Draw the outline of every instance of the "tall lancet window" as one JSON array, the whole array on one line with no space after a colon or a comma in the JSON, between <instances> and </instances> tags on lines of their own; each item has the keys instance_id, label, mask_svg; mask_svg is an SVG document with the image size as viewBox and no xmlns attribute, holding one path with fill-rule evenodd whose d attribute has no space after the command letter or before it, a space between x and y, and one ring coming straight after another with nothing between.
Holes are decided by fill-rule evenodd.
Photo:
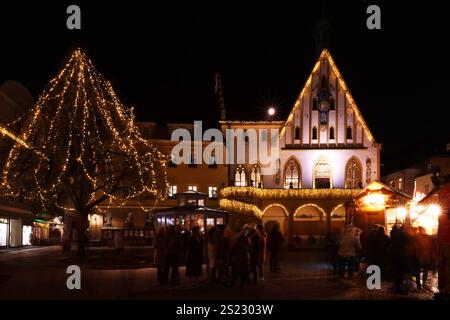
<instances>
[{"instance_id":1,"label":"tall lancet window","mask_svg":"<svg viewBox=\"0 0 450 320\"><path fill-rule=\"evenodd\" d=\"M313 98L312 103L312 110L317 110L317 99L315 98Z\"/></svg>"},{"instance_id":2,"label":"tall lancet window","mask_svg":"<svg viewBox=\"0 0 450 320\"><path fill-rule=\"evenodd\" d=\"M261 188L262 188L261 171L261 169L259 165L258 164L254 164L251 169L250 178L250 186Z\"/></svg>"},{"instance_id":3,"label":"tall lancet window","mask_svg":"<svg viewBox=\"0 0 450 320\"><path fill-rule=\"evenodd\" d=\"M246 186L246 174L245 167L241 164L237 166L235 170L235 186Z\"/></svg>"},{"instance_id":4,"label":"tall lancet window","mask_svg":"<svg viewBox=\"0 0 450 320\"><path fill-rule=\"evenodd\" d=\"M295 140L299 140L300 138L300 128L301 127L297 126L295 128Z\"/></svg>"},{"instance_id":5,"label":"tall lancet window","mask_svg":"<svg viewBox=\"0 0 450 320\"><path fill-rule=\"evenodd\" d=\"M286 164L285 168L284 177L284 188L287 189L296 189L301 187L301 174L300 167L297 161L296 160L291 158Z\"/></svg>"},{"instance_id":6,"label":"tall lancet window","mask_svg":"<svg viewBox=\"0 0 450 320\"><path fill-rule=\"evenodd\" d=\"M335 138L335 131L333 127L331 127L329 131L329 138L330 140L334 140Z\"/></svg>"},{"instance_id":7,"label":"tall lancet window","mask_svg":"<svg viewBox=\"0 0 450 320\"><path fill-rule=\"evenodd\" d=\"M317 128L314 126L312 130L312 140L317 140Z\"/></svg>"},{"instance_id":8,"label":"tall lancet window","mask_svg":"<svg viewBox=\"0 0 450 320\"><path fill-rule=\"evenodd\" d=\"M345 188L353 189L362 188L362 169L360 164L358 160L354 157L352 157L347 163L346 167L345 180Z\"/></svg>"},{"instance_id":9,"label":"tall lancet window","mask_svg":"<svg viewBox=\"0 0 450 320\"><path fill-rule=\"evenodd\" d=\"M330 106L330 110L335 110L335 102L333 98L334 97L331 97L329 102Z\"/></svg>"},{"instance_id":10,"label":"tall lancet window","mask_svg":"<svg viewBox=\"0 0 450 320\"><path fill-rule=\"evenodd\" d=\"M349 126L348 126L346 131L347 139L352 139L352 128Z\"/></svg>"}]
</instances>

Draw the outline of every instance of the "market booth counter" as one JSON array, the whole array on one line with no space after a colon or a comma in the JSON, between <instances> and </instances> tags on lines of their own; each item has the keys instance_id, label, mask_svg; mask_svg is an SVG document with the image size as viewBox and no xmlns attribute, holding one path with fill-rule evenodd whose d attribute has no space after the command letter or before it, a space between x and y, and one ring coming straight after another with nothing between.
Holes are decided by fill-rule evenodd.
<instances>
[{"instance_id":1,"label":"market booth counter","mask_svg":"<svg viewBox=\"0 0 450 320\"><path fill-rule=\"evenodd\" d=\"M178 204L176 207L161 209L156 212L156 218L157 230L162 226L178 225L187 230L191 230L195 226L199 226L201 233L216 225L228 224L229 213L226 211L205 206L208 196L207 194L193 191L188 191L184 193L177 194Z\"/></svg>"},{"instance_id":2,"label":"market booth counter","mask_svg":"<svg viewBox=\"0 0 450 320\"><path fill-rule=\"evenodd\" d=\"M398 190L390 187L378 181L374 181L355 196L353 203L347 209L348 215L347 219L352 222L354 226L366 231L374 225L381 225L385 227L388 234L395 224L404 224L406 219L409 206L412 199L409 195Z\"/></svg>"}]
</instances>

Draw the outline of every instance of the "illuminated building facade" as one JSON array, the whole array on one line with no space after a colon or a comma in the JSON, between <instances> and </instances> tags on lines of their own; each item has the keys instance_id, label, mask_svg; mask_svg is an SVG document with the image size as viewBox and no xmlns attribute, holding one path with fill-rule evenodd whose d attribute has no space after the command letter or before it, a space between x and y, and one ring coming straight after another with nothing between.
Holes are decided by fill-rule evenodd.
<instances>
[{"instance_id":1,"label":"illuminated building facade","mask_svg":"<svg viewBox=\"0 0 450 320\"><path fill-rule=\"evenodd\" d=\"M235 186L224 190L222 204L233 210L253 211L260 215L264 223L278 222L286 236L293 242L303 243L312 235L321 240L327 232L342 226L345 215L345 203L350 200L363 188L380 177L380 144L376 143L372 134L329 52L325 48L322 52L286 120L279 122L254 122L222 121L222 130L229 128L255 129L261 135L270 139L269 130L275 127L280 130L279 141L279 156L277 172L272 175L260 175L261 169L258 163L239 164L232 166L230 184ZM238 191L244 186L248 189L244 192ZM262 190L252 190L252 186L262 188Z\"/></svg>"}]
</instances>

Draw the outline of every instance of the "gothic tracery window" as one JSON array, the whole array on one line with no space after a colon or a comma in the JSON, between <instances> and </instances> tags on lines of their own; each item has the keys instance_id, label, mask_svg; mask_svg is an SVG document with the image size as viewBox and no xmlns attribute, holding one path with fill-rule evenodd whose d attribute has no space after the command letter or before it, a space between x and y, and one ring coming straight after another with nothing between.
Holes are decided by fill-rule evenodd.
<instances>
[{"instance_id":1,"label":"gothic tracery window","mask_svg":"<svg viewBox=\"0 0 450 320\"><path fill-rule=\"evenodd\" d=\"M331 166L328 161L325 157L321 156L317 161L313 169L313 184L314 188L320 189L325 188L325 189L332 188L332 170Z\"/></svg>"},{"instance_id":2,"label":"gothic tracery window","mask_svg":"<svg viewBox=\"0 0 450 320\"><path fill-rule=\"evenodd\" d=\"M346 167L345 180L345 186L346 188L355 189L360 188L362 183L362 177L361 179L362 170L361 166L358 161L354 158L352 157L347 163Z\"/></svg>"},{"instance_id":3,"label":"gothic tracery window","mask_svg":"<svg viewBox=\"0 0 450 320\"><path fill-rule=\"evenodd\" d=\"M251 179L250 182L251 183L253 187L262 187L261 173L261 169L259 165L258 164L254 164L251 169L250 178Z\"/></svg>"},{"instance_id":4,"label":"gothic tracery window","mask_svg":"<svg viewBox=\"0 0 450 320\"><path fill-rule=\"evenodd\" d=\"M287 163L285 168L284 181L284 188L287 189L295 189L300 188L300 184L301 174L299 165L296 160L292 159L290 159Z\"/></svg>"},{"instance_id":5,"label":"gothic tracery window","mask_svg":"<svg viewBox=\"0 0 450 320\"><path fill-rule=\"evenodd\" d=\"M235 168L235 186L246 186L246 174L245 167L241 164Z\"/></svg>"}]
</instances>

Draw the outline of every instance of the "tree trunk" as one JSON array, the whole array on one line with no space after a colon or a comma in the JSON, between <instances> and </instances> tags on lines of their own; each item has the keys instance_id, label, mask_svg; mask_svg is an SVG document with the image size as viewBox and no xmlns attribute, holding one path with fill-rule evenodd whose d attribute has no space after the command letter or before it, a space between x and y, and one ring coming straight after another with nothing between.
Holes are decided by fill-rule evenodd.
<instances>
[{"instance_id":1,"label":"tree trunk","mask_svg":"<svg viewBox=\"0 0 450 320\"><path fill-rule=\"evenodd\" d=\"M81 258L82 257L86 256L87 246L88 246L89 238L87 233L87 229L89 225L89 223L87 217L84 213L80 213L80 215L77 229L78 233L78 254Z\"/></svg>"}]
</instances>

